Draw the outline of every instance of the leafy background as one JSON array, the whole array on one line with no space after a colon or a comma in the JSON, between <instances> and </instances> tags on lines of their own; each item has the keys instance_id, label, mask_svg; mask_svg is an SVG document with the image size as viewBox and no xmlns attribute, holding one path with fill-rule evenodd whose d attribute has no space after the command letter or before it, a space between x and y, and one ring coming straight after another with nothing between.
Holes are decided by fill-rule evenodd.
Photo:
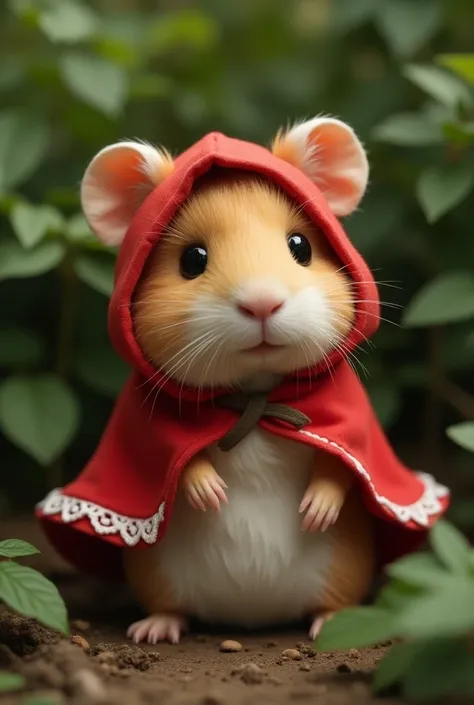
<instances>
[{"instance_id":1,"label":"leafy background","mask_svg":"<svg viewBox=\"0 0 474 705\"><path fill-rule=\"evenodd\" d=\"M96 446L128 369L109 348L105 314L112 285L115 253L96 244L79 212L78 185L88 161L102 147L118 139L140 137L178 152L212 129L267 144L278 128L293 119L329 111L352 124L366 144L373 169L370 189L360 210L344 224L376 274L384 304L382 325L371 346L358 352L361 376L399 453L414 466L423 467L454 488L453 519L468 530L474 522L472 455L465 451L474 449L474 239L471 228L474 217L474 59L467 54L474 44L474 5L471 0L209 0L193 3L189 0L10 0L0 5L0 398L1 510L28 510L51 487L61 484L80 470Z\"/></svg>"}]
</instances>

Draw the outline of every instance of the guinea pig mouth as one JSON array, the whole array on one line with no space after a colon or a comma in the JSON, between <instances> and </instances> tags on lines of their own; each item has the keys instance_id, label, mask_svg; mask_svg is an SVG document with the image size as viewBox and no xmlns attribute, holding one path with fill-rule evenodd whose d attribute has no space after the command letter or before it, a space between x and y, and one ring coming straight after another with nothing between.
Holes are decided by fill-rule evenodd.
<instances>
[{"instance_id":1,"label":"guinea pig mouth","mask_svg":"<svg viewBox=\"0 0 474 705\"><path fill-rule=\"evenodd\" d=\"M258 345L242 350L242 352L254 354L261 354L275 352L281 350L286 346L282 345L276 345L265 342L258 343Z\"/></svg>"}]
</instances>

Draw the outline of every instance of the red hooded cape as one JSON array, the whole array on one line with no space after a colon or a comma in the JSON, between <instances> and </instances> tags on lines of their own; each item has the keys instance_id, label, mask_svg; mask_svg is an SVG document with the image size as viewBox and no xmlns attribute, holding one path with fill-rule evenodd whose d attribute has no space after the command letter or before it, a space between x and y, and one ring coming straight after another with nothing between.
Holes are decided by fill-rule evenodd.
<instances>
[{"instance_id":1,"label":"red hooded cape","mask_svg":"<svg viewBox=\"0 0 474 705\"><path fill-rule=\"evenodd\" d=\"M134 217L121 246L116 267L115 288L109 307L109 332L117 353L135 369L120 395L99 446L82 473L72 483L49 494L37 507L37 513L55 547L78 568L107 579L121 578L121 547L145 548L164 538L172 515L174 499L180 472L194 454L223 437L236 421L235 411L216 407L212 401L219 392L201 392L198 403L196 390L179 387L170 379L157 397L149 391L159 380L156 371L144 357L135 339L131 314L131 299L148 257L181 204L186 200L196 180L214 167L248 170L268 178L304 207L306 214L318 225L353 280L360 303L353 328L345 344L349 350L373 334L378 324L378 295L371 273L332 212L320 191L303 172L271 154L267 149L212 132L176 159L174 172L146 198ZM331 377L324 368L309 370L295 378L290 376L271 394L270 401L283 402L305 413L312 421L299 431L274 418L262 418L260 426L275 434L317 447L338 456L355 475L368 509L379 522L377 533L381 565L421 545L428 529L447 508L450 493L429 475L411 472L395 456L379 424L362 385L346 361L335 352L331 359L334 370Z\"/></svg>"}]
</instances>

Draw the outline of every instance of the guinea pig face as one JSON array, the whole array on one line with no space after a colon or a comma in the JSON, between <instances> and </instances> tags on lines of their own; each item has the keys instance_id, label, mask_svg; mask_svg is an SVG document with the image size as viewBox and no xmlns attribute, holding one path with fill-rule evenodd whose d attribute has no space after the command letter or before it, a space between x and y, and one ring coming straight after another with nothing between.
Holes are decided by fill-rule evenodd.
<instances>
[{"instance_id":1,"label":"guinea pig face","mask_svg":"<svg viewBox=\"0 0 474 705\"><path fill-rule=\"evenodd\" d=\"M274 186L250 175L227 174L223 179L203 184L191 194L158 244L135 291L133 314L136 335L144 355L169 377L197 387L238 385L269 373L278 375L314 366L336 348L344 349L344 341L355 319L351 284L345 272L326 249L323 234L304 216L304 208L299 208ZM119 246L135 212L145 197L174 171L174 162L167 152L143 143L121 142L102 149L89 164L81 184L82 208L92 230L107 245ZM342 217L354 211L363 195L368 181L368 162L363 147L350 127L335 118L317 117L278 133L271 147L274 156L301 170L323 193L334 214Z\"/></svg>"},{"instance_id":2,"label":"guinea pig face","mask_svg":"<svg viewBox=\"0 0 474 705\"><path fill-rule=\"evenodd\" d=\"M155 251L147 272L137 291L134 306L134 321L138 341L146 356L168 375L185 384L197 387L234 386L267 373L282 374L313 366L325 358L334 348L341 347L353 323L354 315L350 280L326 250L324 238L299 208L275 187L256 178L237 177L220 185L207 185L193 195L183 207Z\"/></svg>"}]
</instances>

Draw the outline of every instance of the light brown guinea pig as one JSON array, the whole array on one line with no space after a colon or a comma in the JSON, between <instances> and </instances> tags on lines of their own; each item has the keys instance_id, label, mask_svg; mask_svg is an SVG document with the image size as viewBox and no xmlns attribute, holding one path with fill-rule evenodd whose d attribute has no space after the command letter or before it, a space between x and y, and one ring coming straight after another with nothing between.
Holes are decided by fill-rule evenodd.
<instances>
[{"instance_id":1,"label":"light brown guinea pig","mask_svg":"<svg viewBox=\"0 0 474 705\"><path fill-rule=\"evenodd\" d=\"M149 616L128 628L134 642L167 640L177 643L189 617L250 627L287 622L307 616L311 619L310 637L315 637L327 616L343 607L361 602L370 585L374 569L373 528L349 473L338 458L256 427L233 449L225 453L214 445L192 459L182 474L169 529L163 540L145 552L131 549L124 554L128 580ZM289 197L262 177L228 170L201 180L178 212L158 246L136 292L133 308L136 336L141 348L152 364L182 384L202 388L227 386L246 391L271 389L288 373L314 366L337 348L341 348L356 315L352 285L345 271L327 249L323 236Z\"/></svg>"}]
</instances>

